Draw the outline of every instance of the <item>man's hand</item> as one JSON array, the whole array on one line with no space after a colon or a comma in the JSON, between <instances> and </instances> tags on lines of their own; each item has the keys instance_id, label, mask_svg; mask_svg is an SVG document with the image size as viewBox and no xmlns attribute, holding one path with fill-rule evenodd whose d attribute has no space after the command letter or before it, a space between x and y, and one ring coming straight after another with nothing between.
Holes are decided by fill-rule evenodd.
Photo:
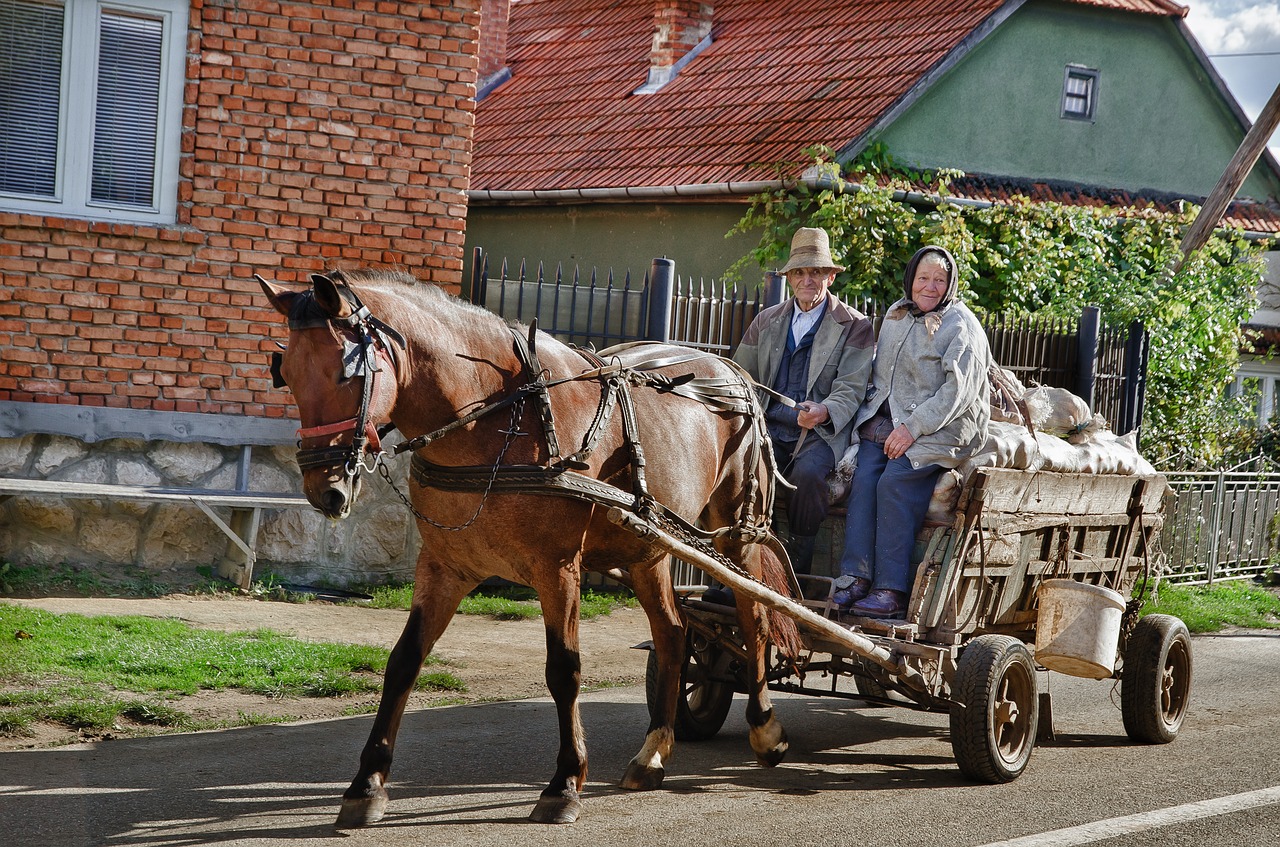
<instances>
[{"instance_id":1,"label":"man's hand","mask_svg":"<svg viewBox=\"0 0 1280 847\"><path fill-rule=\"evenodd\" d=\"M895 459L903 456L915 440L910 431L904 424L899 424L892 432L885 441L883 447L885 455L890 459Z\"/></svg>"},{"instance_id":2,"label":"man's hand","mask_svg":"<svg viewBox=\"0 0 1280 847\"><path fill-rule=\"evenodd\" d=\"M830 419L826 405L809 401L804 401L796 404L797 414L797 424L804 429L813 429Z\"/></svg>"}]
</instances>

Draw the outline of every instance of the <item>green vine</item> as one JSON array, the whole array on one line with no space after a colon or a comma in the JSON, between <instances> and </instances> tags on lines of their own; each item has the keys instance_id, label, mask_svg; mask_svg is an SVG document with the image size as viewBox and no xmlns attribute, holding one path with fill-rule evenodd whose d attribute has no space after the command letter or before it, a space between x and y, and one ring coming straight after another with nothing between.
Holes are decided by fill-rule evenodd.
<instances>
[{"instance_id":1,"label":"green vine","mask_svg":"<svg viewBox=\"0 0 1280 847\"><path fill-rule=\"evenodd\" d=\"M782 264L796 227L821 226L829 232L835 259L846 266L833 287L840 296L891 302L902 295L901 275L909 258L919 247L930 243L944 245L957 257L963 294L970 305L988 313L1035 314L1075 318L1086 304L1100 306L1105 323L1122 328L1139 319L1152 334L1142 441L1143 453L1163 468L1214 465L1233 451L1241 436L1240 407L1223 392L1237 370L1243 324L1255 307L1267 244L1248 241L1237 232L1219 232L1174 275L1182 233L1198 210L1190 205L1177 215L1144 209L1069 206L1018 198L1009 203L980 207L954 201L948 190L958 171L923 173L897 168L885 148L876 146L842 173L830 149L814 148L809 173L824 177L813 183L797 180L757 196L730 234L761 232L759 245L728 271L737 277ZM799 173L795 165L779 166L779 173Z\"/></svg>"}]
</instances>

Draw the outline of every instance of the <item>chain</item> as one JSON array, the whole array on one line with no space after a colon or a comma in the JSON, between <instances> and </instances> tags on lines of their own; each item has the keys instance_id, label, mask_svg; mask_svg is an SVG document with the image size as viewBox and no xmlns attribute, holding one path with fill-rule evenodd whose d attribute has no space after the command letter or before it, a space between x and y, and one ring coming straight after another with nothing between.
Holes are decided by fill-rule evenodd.
<instances>
[{"instance_id":1,"label":"chain","mask_svg":"<svg viewBox=\"0 0 1280 847\"><path fill-rule=\"evenodd\" d=\"M503 431L506 436L503 446L491 470L488 481L482 493L480 502L471 517L462 524L454 526L442 524L419 511L393 481L385 463L380 462L378 468L382 477L416 518L438 529L453 532L467 529L477 520L486 503L498 474L506 453L516 437L528 434L519 430L519 420L523 413L524 397L512 404L509 428Z\"/></svg>"},{"instance_id":2,"label":"chain","mask_svg":"<svg viewBox=\"0 0 1280 847\"><path fill-rule=\"evenodd\" d=\"M658 525L665 533L698 550L740 576L764 587L769 588L767 584L753 576L740 565L718 551L710 544L686 531L677 522L669 520L659 511L653 511L644 517L652 523Z\"/></svg>"}]
</instances>

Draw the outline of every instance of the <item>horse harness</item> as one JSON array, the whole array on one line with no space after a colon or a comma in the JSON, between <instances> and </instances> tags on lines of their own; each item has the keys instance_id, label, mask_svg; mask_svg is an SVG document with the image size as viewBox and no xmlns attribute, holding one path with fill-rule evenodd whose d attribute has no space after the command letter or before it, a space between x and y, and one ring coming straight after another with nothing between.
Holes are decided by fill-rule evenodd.
<instances>
[{"instance_id":1,"label":"horse harness","mask_svg":"<svg viewBox=\"0 0 1280 847\"><path fill-rule=\"evenodd\" d=\"M509 395L473 411L439 429L392 446L391 456L421 449L454 430L502 409L512 409L507 441L493 466L443 466L413 453L410 476L419 485L447 491L520 493L568 496L606 507L618 507L673 526L689 537L706 541L725 536L748 542L760 542L769 538L773 490L767 487L768 501L752 515L748 504L734 526L707 531L695 526L656 501L648 489L632 389L641 386L695 400L716 411L751 416L758 437L750 439L746 504L756 503L761 488L755 470L762 454L772 471L772 451L760 447L768 438L756 396L743 372L735 378L694 376L691 372L670 378L655 371L702 357L694 352L661 356L628 365L604 359L589 350L574 348L593 368L579 374L550 380L537 354L535 320L526 339L512 326L514 348L528 381ZM353 432L351 445L298 449L297 458L301 470L341 465L349 478L376 468L393 488L380 441L395 425L374 426L369 414L380 376L396 367L391 339L405 348L403 335L371 314L348 286L338 288L353 310L346 318L333 317L316 304L311 291L298 299L288 319L291 330L333 325L343 337L344 378L363 376L362 402L357 416L342 422L299 430L300 438ZM578 450L562 457L551 404L550 389L566 382L599 379L602 390L595 414ZM630 453L631 493L581 473L616 410L620 412L624 440ZM524 405L531 398L536 406L550 457L545 465L503 465L502 460L515 435ZM397 488L397 492L417 517L441 529L460 530L473 523L483 507L485 499L470 520L459 526L445 526L420 513ZM271 372L281 387L280 353L274 353ZM647 344L638 342L610 349L613 353ZM372 450L373 466L366 464L367 451Z\"/></svg>"}]
</instances>

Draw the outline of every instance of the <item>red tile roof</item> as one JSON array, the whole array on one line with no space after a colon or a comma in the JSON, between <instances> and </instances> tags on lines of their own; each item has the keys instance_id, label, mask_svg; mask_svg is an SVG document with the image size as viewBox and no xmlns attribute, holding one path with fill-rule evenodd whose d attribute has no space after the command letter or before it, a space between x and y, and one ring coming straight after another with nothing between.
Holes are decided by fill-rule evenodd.
<instances>
[{"instance_id":1,"label":"red tile roof","mask_svg":"<svg viewBox=\"0 0 1280 847\"><path fill-rule=\"evenodd\" d=\"M514 190L683 185L771 179L775 162L801 159L806 146L857 138L1005 0L719 0L714 5L713 43L656 95L632 95L647 79L653 34L653 0L517 0L512 4L508 50L512 78L477 104L472 189Z\"/></svg>"},{"instance_id":2,"label":"red tile roof","mask_svg":"<svg viewBox=\"0 0 1280 847\"><path fill-rule=\"evenodd\" d=\"M774 162L807 160L803 150L815 144L847 145L863 135L988 17L1007 5L1005 0L715 0L713 42L656 95L633 94L647 79L653 35L654 0L512 0L508 49L511 78L491 92L477 106L471 188L478 191L576 190L682 186L776 179ZM1181 16L1186 8L1165 0L1071 0L1134 13Z\"/></svg>"},{"instance_id":3,"label":"red tile roof","mask_svg":"<svg viewBox=\"0 0 1280 847\"><path fill-rule=\"evenodd\" d=\"M1024 180L975 174L968 174L950 184L950 192L953 197L998 203L1007 202L1018 196L1037 202L1055 202L1063 205L1095 207L1106 206L1122 209L1150 209L1163 212L1178 212L1188 203L1199 205L1203 203L1203 198L1182 197L1162 192L1138 192L1082 186L1065 182ZM1262 203L1246 201L1232 201L1224 215L1222 225L1249 232L1280 234L1280 211Z\"/></svg>"},{"instance_id":4,"label":"red tile roof","mask_svg":"<svg viewBox=\"0 0 1280 847\"><path fill-rule=\"evenodd\" d=\"M1068 0L1068 2L1145 14L1165 15L1177 17L1185 17L1188 11L1188 7L1166 0Z\"/></svg>"}]
</instances>

